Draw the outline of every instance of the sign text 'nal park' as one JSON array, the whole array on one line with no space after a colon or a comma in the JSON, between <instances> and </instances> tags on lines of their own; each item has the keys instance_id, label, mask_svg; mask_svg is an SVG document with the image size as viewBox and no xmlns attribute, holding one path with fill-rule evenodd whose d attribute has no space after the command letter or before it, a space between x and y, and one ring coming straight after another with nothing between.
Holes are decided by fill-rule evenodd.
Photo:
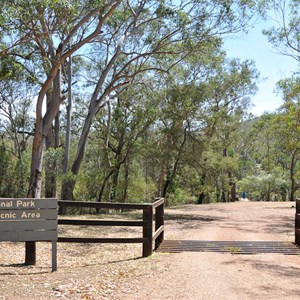
<instances>
[{"instance_id":1,"label":"sign text 'nal park'","mask_svg":"<svg viewBox=\"0 0 300 300\"><path fill-rule=\"evenodd\" d=\"M39 211L20 210L15 212L11 211L2 211L0 215L0 219L40 219L41 217L41 212ZM27 201L29 200L10 200L6 201L0 200L0 210L5 209L20 209L18 208L27 209L36 209L36 202L33 200Z\"/></svg>"}]
</instances>

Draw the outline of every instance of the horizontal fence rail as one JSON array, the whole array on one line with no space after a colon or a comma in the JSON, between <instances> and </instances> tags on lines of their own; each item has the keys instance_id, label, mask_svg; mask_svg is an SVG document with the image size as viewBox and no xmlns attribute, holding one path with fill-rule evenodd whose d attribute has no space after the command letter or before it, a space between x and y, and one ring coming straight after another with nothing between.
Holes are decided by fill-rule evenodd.
<instances>
[{"instance_id":1,"label":"horizontal fence rail","mask_svg":"<svg viewBox=\"0 0 300 300\"><path fill-rule=\"evenodd\" d=\"M295 223L295 244L299 246L300 246L300 199L297 199L296 202L296 206Z\"/></svg>"},{"instance_id":2,"label":"horizontal fence rail","mask_svg":"<svg viewBox=\"0 0 300 300\"><path fill-rule=\"evenodd\" d=\"M100 238L88 237L84 238L70 237L58 237L58 242L81 243L143 243L143 248L142 255L145 257L150 256L153 252L153 247L155 251L162 242L164 238L164 198L158 198L154 203L148 204L113 203L101 202L89 202L67 201L58 201L59 208L65 211L67 207L84 208L94 208L98 210L107 210L111 209L122 210L142 210L143 215L142 220L98 220L66 219L58 218L58 225L91 226L109 226L132 227L143 227L143 233L142 237L130 238ZM153 220L155 224L153 227Z\"/></svg>"}]
</instances>

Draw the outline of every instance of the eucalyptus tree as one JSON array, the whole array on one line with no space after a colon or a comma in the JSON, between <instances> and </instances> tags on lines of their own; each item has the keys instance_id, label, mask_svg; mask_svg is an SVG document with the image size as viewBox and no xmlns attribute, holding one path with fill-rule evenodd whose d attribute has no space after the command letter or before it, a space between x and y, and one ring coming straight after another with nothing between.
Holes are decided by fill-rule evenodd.
<instances>
[{"instance_id":1,"label":"eucalyptus tree","mask_svg":"<svg viewBox=\"0 0 300 300\"><path fill-rule=\"evenodd\" d=\"M275 145L277 152L277 157L280 163L289 174L288 178L289 178L290 185L289 192L290 190L289 198L290 202L295 200L295 192L299 189L300 185L298 177L300 156L299 133L298 114L296 111L295 105L287 105L286 111L282 113L277 115L274 119L273 129L277 137Z\"/></svg>"},{"instance_id":2,"label":"eucalyptus tree","mask_svg":"<svg viewBox=\"0 0 300 300\"><path fill-rule=\"evenodd\" d=\"M16 61L13 57L6 57L0 60L0 129L2 141L1 150L1 157L5 162L2 169L2 174L5 180L1 184L2 197L25 197L28 186L30 160L28 156L30 145L30 139L34 133L34 119L32 113L32 99L36 91L32 85L32 79ZM7 173L5 170L5 166L7 166Z\"/></svg>"},{"instance_id":3,"label":"eucalyptus tree","mask_svg":"<svg viewBox=\"0 0 300 300\"><path fill-rule=\"evenodd\" d=\"M169 72L173 67L191 53L198 51L200 56L204 45L215 37L219 37L224 34L240 30L245 26L251 15L251 11L254 2L236 1L214 1L210 2L204 1L123 1L108 22L104 23L102 39L91 49L95 57L90 57L97 70L89 74L90 87L94 89L89 104L89 109L77 148L76 156L70 168L73 178L64 182L65 197L71 199L72 195L83 158L88 136L96 115L107 102L118 94L126 86L135 82L136 75L143 73Z\"/></svg>"},{"instance_id":4,"label":"eucalyptus tree","mask_svg":"<svg viewBox=\"0 0 300 300\"><path fill-rule=\"evenodd\" d=\"M157 165L157 173L159 174L157 182L157 196L166 197L170 188L174 190L173 185L175 178L178 174L180 166L183 162L186 152L186 148L194 119L198 104L195 100L197 98L196 93L196 87L192 84L185 84L187 85L171 86L166 86L165 91L161 92L159 96L162 101L159 106L160 112L156 127L157 135L157 142L155 142L157 152L156 159L160 161Z\"/></svg>"},{"instance_id":5,"label":"eucalyptus tree","mask_svg":"<svg viewBox=\"0 0 300 300\"><path fill-rule=\"evenodd\" d=\"M64 98L61 91L61 68L66 59L83 46L92 41L101 34L103 25L110 16L120 4L121 1L91 1L87 2L77 1L70 3L67 1L34 1L20 0L12 2L4 2L1 16L5 16L3 28L8 30L4 33L5 38L1 46L0 54L2 57L12 56L17 57L22 65L33 72L37 72L39 76L41 87L37 97L35 131L32 152L32 159L31 178L29 188L28 196L35 197L39 197L41 193L41 180L42 162L45 137L48 133L52 125L54 119ZM46 94L53 100L48 101L47 111L44 115L42 111Z\"/></svg>"},{"instance_id":6,"label":"eucalyptus tree","mask_svg":"<svg viewBox=\"0 0 300 300\"><path fill-rule=\"evenodd\" d=\"M17 0L2 2L1 21L1 26L4 30L1 44L0 57L13 56L40 81L40 89L37 97L36 108L34 137L32 149L31 174L28 197L40 197L41 193L43 152L45 139L58 112L60 106L64 99L61 89L61 78L60 74L62 65L68 57L85 45L91 42L102 33L103 25L120 4L121 0L101 1L41 1ZM28 243L28 250L26 254L26 263L35 264L35 250L32 244ZM48 102L46 113L42 114L46 95L52 99Z\"/></svg>"},{"instance_id":7,"label":"eucalyptus tree","mask_svg":"<svg viewBox=\"0 0 300 300\"><path fill-rule=\"evenodd\" d=\"M157 124L158 138L156 159L160 159L159 167L157 171L158 176L157 180L157 195L166 197L169 191L176 193L177 186L174 184L181 176L181 172L185 166L191 164L191 161L195 161L195 154L202 153L203 143L199 143L196 152L190 150L192 145L196 144L194 134L203 124L204 117L203 113L207 101L201 96L203 92L199 86L203 82L215 71L215 65L219 63L223 56L221 49L221 40L216 37L202 43L199 52L190 55L176 66L166 79L161 81L163 86L159 95L161 102L159 106L161 112ZM187 178L186 173L183 177Z\"/></svg>"},{"instance_id":8,"label":"eucalyptus tree","mask_svg":"<svg viewBox=\"0 0 300 300\"><path fill-rule=\"evenodd\" d=\"M240 125L246 115L250 105L250 96L254 95L257 89L256 84L259 75L254 67L253 62L249 61L241 62L237 60L232 60L227 63L229 64L224 66L224 70L220 72L220 78L216 80L217 86L215 90L215 108L217 112L216 117L220 121L217 123L216 134L222 145L222 152L224 165L222 167L222 171L223 175L221 196L223 201L233 201L237 198L236 189L236 178L237 162L239 158L237 153L235 143ZM219 85L222 82L223 80L223 84Z\"/></svg>"},{"instance_id":9,"label":"eucalyptus tree","mask_svg":"<svg viewBox=\"0 0 300 300\"><path fill-rule=\"evenodd\" d=\"M102 149L103 155L102 164L102 171L105 174L100 187L97 200L102 201L106 189L106 199L110 201L119 201L123 202L127 197L130 167L134 161L134 157L139 155L136 148L140 141L157 118L158 111L154 103L158 101L152 96L147 88L132 86L120 94L118 98L107 104L107 108L101 112L102 118L97 117L96 120L98 124L96 128L97 132L96 134L102 141ZM124 174L121 187L120 185L121 167L123 170L122 174ZM109 189L107 186L110 180Z\"/></svg>"},{"instance_id":10,"label":"eucalyptus tree","mask_svg":"<svg viewBox=\"0 0 300 300\"><path fill-rule=\"evenodd\" d=\"M275 25L268 29L264 30L264 34L267 35L269 41L281 54L289 56L300 62L300 42L299 44L300 36L300 4L298 0L269 0L265 2L265 8L263 14L274 21Z\"/></svg>"},{"instance_id":11,"label":"eucalyptus tree","mask_svg":"<svg viewBox=\"0 0 300 300\"><path fill-rule=\"evenodd\" d=\"M298 101L292 101L290 93L292 89L289 85L286 92L284 105L275 113L269 114L265 114L249 121L248 134L246 134L243 144L247 146L247 155L243 154L243 165L247 160L247 168L243 170L243 177L239 184L243 187L248 187L248 191L254 197L261 200L287 199L287 193L289 199L293 200L299 188L299 109L299 105ZM289 80L283 80L280 85L285 86ZM297 94L293 94L295 100ZM250 191L249 187L252 187L252 191Z\"/></svg>"},{"instance_id":12,"label":"eucalyptus tree","mask_svg":"<svg viewBox=\"0 0 300 300\"><path fill-rule=\"evenodd\" d=\"M299 175L300 145L300 101L299 103L300 91L299 79L298 76L279 81L278 86L281 89L284 103L278 113L274 117L272 127L277 138L275 146L277 150L276 155L280 157L280 161L287 170L289 170L290 190L290 195L289 197L290 201L295 200L295 193L300 188Z\"/></svg>"},{"instance_id":13,"label":"eucalyptus tree","mask_svg":"<svg viewBox=\"0 0 300 300\"><path fill-rule=\"evenodd\" d=\"M300 186L299 181L299 103L290 101L286 101L284 105L275 113L269 114L265 114L251 121L251 125L248 129L251 133L246 137L248 144L247 158L248 164L248 168L244 170L243 177L239 184L242 187L247 188L247 192L254 198L268 201L276 199L281 199L285 201L288 197L292 202Z\"/></svg>"},{"instance_id":14,"label":"eucalyptus tree","mask_svg":"<svg viewBox=\"0 0 300 300\"><path fill-rule=\"evenodd\" d=\"M1 162L2 160L1 175L4 178L1 181L1 193L2 197L25 197L28 186L30 164L30 160L28 155L30 146L30 139L33 135L34 120L30 113L31 96L30 91L23 90L24 86L21 84L23 83L2 81L0 84L0 121L1 143ZM18 93L14 92L18 89Z\"/></svg>"},{"instance_id":15,"label":"eucalyptus tree","mask_svg":"<svg viewBox=\"0 0 300 300\"><path fill-rule=\"evenodd\" d=\"M241 190L247 192L250 199L255 199L265 201L269 201L277 199L286 200L289 189L289 156L282 149L282 144L283 140L279 128L289 127L286 123L282 123L283 120L282 115L283 111L274 113L266 113L258 117L247 119L242 125L242 129L238 143L238 150L240 154L240 167L238 179L239 179L238 185Z\"/></svg>"},{"instance_id":16,"label":"eucalyptus tree","mask_svg":"<svg viewBox=\"0 0 300 300\"><path fill-rule=\"evenodd\" d=\"M174 193L180 186L179 182L183 182L186 188L191 180L192 191L198 190L199 203L209 201L210 195L214 193L219 201L223 193L223 199L235 199L235 186L238 160L238 156L235 143L241 122L246 114L250 101L250 97L256 90L255 84L258 74L254 67L253 63L248 61L228 60L218 47L211 47L208 53L196 62L191 58L174 68L173 73L165 83L165 88L161 90L159 96L161 100L159 118L156 123L156 140L152 143L156 146L155 160L150 160L152 165L156 165L157 181L157 195L167 196L168 192ZM196 177L199 184L194 184ZM194 174L192 179L189 173Z\"/></svg>"},{"instance_id":17,"label":"eucalyptus tree","mask_svg":"<svg viewBox=\"0 0 300 300\"><path fill-rule=\"evenodd\" d=\"M31 115L31 108L32 91L25 90L23 83L11 82L6 82L6 84L3 80L0 84L0 109L1 121L0 126L2 134L13 143L12 151L18 160L22 161L22 156L23 152L27 150L29 138L34 135L34 121ZM17 89L20 92L16 92Z\"/></svg>"},{"instance_id":18,"label":"eucalyptus tree","mask_svg":"<svg viewBox=\"0 0 300 300\"><path fill-rule=\"evenodd\" d=\"M256 82L258 75L252 61L247 61L241 62L235 59L231 60L224 59L216 68L207 81L201 84L202 96L206 103L204 116L202 133L209 144L206 154L202 157L203 172L200 178L200 188L199 203L203 202L208 195L204 191L208 190L205 186L211 182L215 188L216 198L225 201L236 199L236 191L235 186L237 165L238 159L236 151L236 145L237 133L249 107L250 101L250 96L254 94L256 90ZM215 174L206 171L209 169L215 170ZM211 176L210 181L208 177L209 173Z\"/></svg>"},{"instance_id":19,"label":"eucalyptus tree","mask_svg":"<svg viewBox=\"0 0 300 300\"><path fill-rule=\"evenodd\" d=\"M298 189L298 184L296 181L296 167L298 160L298 124L297 120L299 97L299 74L295 72L292 78L283 80L278 83L279 88L283 93L283 99L285 103L282 110L275 118L274 126L276 127L276 131L282 135L277 142L284 141L281 148L290 158L290 164L289 162L291 188L290 195L290 200L294 199L296 190ZM292 57L297 61L299 67L300 57L300 26L300 2L296 0L285 1L287 0L271 0L266 2L267 7L271 12L271 18L273 18L275 25L271 28L264 31L268 38L270 43L282 54ZM289 142L287 139L287 130L289 130ZM281 125L276 123L278 121L285 122Z\"/></svg>"}]
</instances>

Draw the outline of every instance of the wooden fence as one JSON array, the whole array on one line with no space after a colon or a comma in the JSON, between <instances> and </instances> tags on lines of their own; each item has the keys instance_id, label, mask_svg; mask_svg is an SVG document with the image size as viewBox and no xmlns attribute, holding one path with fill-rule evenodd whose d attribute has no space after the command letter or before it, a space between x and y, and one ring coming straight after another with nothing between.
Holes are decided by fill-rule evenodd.
<instances>
[{"instance_id":1,"label":"wooden fence","mask_svg":"<svg viewBox=\"0 0 300 300\"><path fill-rule=\"evenodd\" d=\"M98 220L66 219L58 218L58 224L62 225L109 226L142 227L143 231L142 237L128 238L88 238L66 237L58 237L58 242L83 243L143 243L143 249L142 253L143 257L147 257L153 253L153 243L155 251L164 239L164 199L160 198L151 204L139 204L119 203L89 202L67 201L57 201L60 208L74 207L79 208L93 208L101 210L105 209L128 210L142 210L142 220Z\"/></svg>"},{"instance_id":2,"label":"wooden fence","mask_svg":"<svg viewBox=\"0 0 300 300\"><path fill-rule=\"evenodd\" d=\"M300 245L300 199L297 199L296 202L296 207L295 224L295 245L296 243L299 247Z\"/></svg>"}]
</instances>

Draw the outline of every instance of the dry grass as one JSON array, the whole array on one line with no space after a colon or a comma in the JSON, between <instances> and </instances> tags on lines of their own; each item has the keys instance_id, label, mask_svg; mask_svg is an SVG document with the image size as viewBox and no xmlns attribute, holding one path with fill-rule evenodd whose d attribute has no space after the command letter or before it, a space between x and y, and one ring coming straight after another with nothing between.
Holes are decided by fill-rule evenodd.
<instances>
[{"instance_id":1,"label":"dry grass","mask_svg":"<svg viewBox=\"0 0 300 300\"><path fill-rule=\"evenodd\" d=\"M33 267L23 265L25 257L24 243L1 242L0 247L0 299L53 299L57 298L64 299L113 299L116 292L121 293L139 289L138 283L134 278L141 278L149 276L157 271L156 264L151 263L154 258L142 258L142 244L86 244L58 243L58 272L51 273L51 243L37 242L37 264ZM80 226L73 226L65 225L59 227L59 236L86 237L141 237L143 229L139 228L118 227L117 229L112 227ZM109 216L109 219L129 219L127 214ZM82 219L97 218L97 216L82 215ZM155 259L160 260L164 255L155 255Z\"/></svg>"}]
</instances>

